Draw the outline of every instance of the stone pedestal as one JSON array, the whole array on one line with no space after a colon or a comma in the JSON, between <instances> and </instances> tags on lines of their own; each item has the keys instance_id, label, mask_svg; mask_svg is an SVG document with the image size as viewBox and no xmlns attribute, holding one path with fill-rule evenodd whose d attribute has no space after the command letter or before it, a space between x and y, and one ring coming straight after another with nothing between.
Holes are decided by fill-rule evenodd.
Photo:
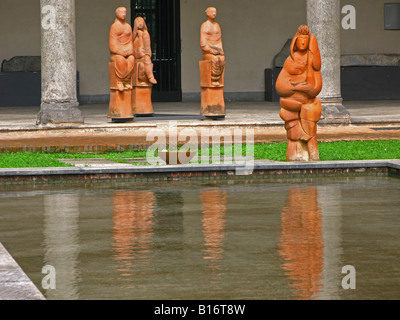
<instances>
[{"instance_id":1,"label":"stone pedestal","mask_svg":"<svg viewBox=\"0 0 400 320\"><path fill-rule=\"evenodd\" d=\"M223 90L224 86L224 72L221 77L220 84L219 86L212 84L212 79L211 75L212 69L212 61L203 60L199 62L201 83L201 115L211 119L224 119L226 114L225 107L224 94Z\"/></svg>"},{"instance_id":2,"label":"stone pedestal","mask_svg":"<svg viewBox=\"0 0 400 320\"><path fill-rule=\"evenodd\" d=\"M314 33L318 41L322 59L322 68L321 70L323 82L323 88L319 96L322 103L322 122L335 122L350 123L350 114L342 104L340 74L341 70L340 61L341 56L340 35L340 17L341 11L340 0L307 0L307 23L310 28L310 32Z\"/></svg>"},{"instance_id":3,"label":"stone pedestal","mask_svg":"<svg viewBox=\"0 0 400 320\"><path fill-rule=\"evenodd\" d=\"M113 62L109 62L110 86L110 100L108 116L107 117L112 119L113 122L121 122L132 121L134 118L132 107L132 89L128 89L121 91L118 90L117 83L118 80L115 71L115 65Z\"/></svg>"},{"instance_id":4,"label":"stone pedestal","mask_svg":"<svg viewBox=\"0 0 400 320\"><path fill-rule=\"evenodd\" d=\"M143 73L141 76L139 70L141 67L141 62L135 64L135 67L133 77L132 103L132 108L134 116L140 117L153 116L154 114L151 97L152 95L152 84L147 81L147 76Z\"/></svg>"},{"instance_id":5,"label":"stone pedestal","mask_svg":"<svg viewBox=\"0 0 400 320\"><path fill-rule=\"evenodd\" d=\"M142 116L153 116L154 114L151 97L152 93L152 86L135 86L132 92L132 107L134 115L138 117Z\"/></svg>"},{"instance_id":6,"label":"stone pedestal","mask_svg":"<svg viewBox=\"0 0 400 320\"><path fill-rule=\"evenodd\" d=\"M83 123L83 117L78 107L76 81L77 74L76 63L75 17L75 0L41 0L40 3L41 10L48 5L55 10L55 18L53 22L48 25L42 25L41 32L41 73L42 81L41 86L42 90L41 109L37 121L37 125L56 124L76 124Z\"/></svg>"},{"instance_id":7,"label":"stone pedestal","mask_svg":"<svg viewBox=\"0 0 400 320\"><path fill-rule=\"evenodd\" d=\"M210 118L224 118L226 114L225 109L224 96L223 87L201 87L201 115Z\"/></svg>"}]
</instances>

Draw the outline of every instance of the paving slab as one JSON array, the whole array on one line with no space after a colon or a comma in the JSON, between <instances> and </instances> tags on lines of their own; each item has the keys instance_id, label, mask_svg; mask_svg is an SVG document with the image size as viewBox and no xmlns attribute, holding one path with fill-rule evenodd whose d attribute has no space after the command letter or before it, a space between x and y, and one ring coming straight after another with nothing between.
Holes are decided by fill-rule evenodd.
<instances>
[{"instance_id":1,"label":"paving slab","mask_svg":"<svg viewBox=\"0 0 400 320\"><path fill-rule=\"evenodd\" d=\"M42 294L28 277L17 263L12 257L2 244L0 242L0 300L45 300L45 298Z\"/></svg>"},{"instance_id":2,"label":"paving slab","mask_svg":"<svg viewBox=\"0 0 400 320\"><path fill-rule=\"evenodd\" d=\"M112 128L153 126L168 122L169 120L176 121L180 124L185 125L194 125L209 126L225 124L229 125L236 124L258 124L281 125L284 123L279 116L280 106L278 102L258 101L250 101L246 102L226 102L227 115L224 120L214 121L205 121L199 116L200 108L200 103L196 102L153 102L155 113L161 117L141 117L127 123L112 123L111 119L107 118L108 105L103 104L93 105L85 105L79 106L85 120L84 125L69 126L63 128L82 128L99 127ZM363 122L375 123L384 122L400 122L400 101L396 100L380 100L378 101L345 101L344 104L351 115L352 123ZM27 130L32 129L36 130L42 128L35 125L39 107L0 107L0 130ZM60 128L60 126L50 126L44 128ZM323 120L319 123L323 126Z\"/></svg>"},{"instance_id":3,"label":"paving slab","mask_svg":"<svg viewBox=\"0 0 400 320\"><path fill-rule=\"evenodd\" d=\"M199 133L203 130L216 130L220 132L224 130L244 129L254 129L255 143L282 142L287 140L284 124L279 115L280 107L279 103L263 101L254 101L250 102L227 102L227 115L224 120L214 121L203 121L199 115L200 106L198 102L154 103L156 117L135 118L135 121L124 123L113 123L106 117L108 105L86 105L80 106L86 122L82 125L67 126L61 125L35 126L36 118L40 107L0 107L0 151L29 151L44 150L53 148L68 152L72 148L79 148L79 151L98 151L122 148L147 148L155 140L148 140L148 134L157 130L168 133L170 123L175 124L179 132L186 129L192 129ZM351 114L351 123L347 124L319 122L318 135L319 141L360 140L400 139L400 101L394 100L386 101L345 101L344 104Z\"/></svg>"},{"instance_id":4,"label":"paving slab","mask_svg":"<svg viewBox=\"0 0 400 320\"><path fill-rule=\"evenodd\" d=\"M59 161L63 163L72 165L76 167L103 167L101 168L108 167L120 167L122 168L127 167L131 167L134 165L130 164L120 163L113 161L105 159L99 158L94 158L92 159L59 159Z\"/></svg>"}]
</instances>

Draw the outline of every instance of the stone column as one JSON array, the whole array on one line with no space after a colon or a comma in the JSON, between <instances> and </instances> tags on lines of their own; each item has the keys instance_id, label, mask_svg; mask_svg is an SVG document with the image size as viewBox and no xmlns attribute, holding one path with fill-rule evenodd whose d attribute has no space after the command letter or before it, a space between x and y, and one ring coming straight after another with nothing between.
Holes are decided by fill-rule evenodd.
<instances>
[{"instance_id":1,"label":"stone column","mask_svg":"<svg viewBox=\"0 0 400 320\"><path fill-rule=\"evenodd\" d=\"M340 32L341 25L340 24L340 0L307 0L307 23L310 28L310 32L314 33L318 42L322 59L322 68L323 88L319 96L322 103L322 120L325 122L337 122L350 123L350 114L342 104L343 100L341 96L341 78L340 80L341 68L340 61L341 55Z\"/></svg>"},{"instance_id":2,"label":"stone column","mask_svg":"<svg viewBox=\"0 0 400 320\"><path fill-rule=\"evenodd\" d=\"M83 123L82 115L78 107L76 81L77 83L76 52L75 25L75 0L40 0L41 18L41 66L42 88L41 109L37 121L37 125L56 124L60 124Z\"/></svg>"}]
</instances>

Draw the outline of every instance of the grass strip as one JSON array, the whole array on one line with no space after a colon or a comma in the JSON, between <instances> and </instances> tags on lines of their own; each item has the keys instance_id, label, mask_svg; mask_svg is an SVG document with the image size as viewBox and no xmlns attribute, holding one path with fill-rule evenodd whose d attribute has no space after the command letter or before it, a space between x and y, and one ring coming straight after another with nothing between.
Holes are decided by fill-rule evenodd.
<instances>
[{"instance_id":1,"label":"grass strip","mask_svg":"<svg viewBox=\"0 0 400 320\"><path fill-rule=\"evenodd\" d=\"M59 159L87 159L100 158L123 163L130 159L146 157L146 150L140 151L123 151L125 152L110 151L99 153L50 153L40 152L32 153L28 152L8 153L0 154L0 168L56 167L71 167L71 165L65 164L59 161ZM346 141L323 143L319 144L320 157L321 161L346 160L357 160L400 159L400 140L379 140L377 141ZM254 159L267 159L277 161L286 161L286 143L270 143L254 145ZM222 146L208 149L198 150L198 156L215 154L226 155L234 155L233 146L231 151L227 150ZM246 156L246 145L242 145L242 155ZM145 163L137 163L137 165L144 165Z\"/></svg>"}]
</instances>

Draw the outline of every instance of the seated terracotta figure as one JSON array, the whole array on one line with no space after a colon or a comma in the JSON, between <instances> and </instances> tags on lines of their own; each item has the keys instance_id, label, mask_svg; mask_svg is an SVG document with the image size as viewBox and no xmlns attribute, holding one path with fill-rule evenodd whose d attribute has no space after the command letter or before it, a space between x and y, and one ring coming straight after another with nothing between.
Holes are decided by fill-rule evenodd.
<instances>
[{"instance_id":1,"label":"seated terracotta figure","mask_svg":"<svg viewBox=\"0 0 400 320\"><path fill-rule=\"evenodd\" d=\"M287 161L298 161L319 160L319 155L317 137L317 123L320 119L321 115L321 103L317 96L320 92L322 88L321 65L321 58L316 38L309 30L308 26L303 25L298 28L298 31L292 41L290 55L285 62L284 66L276 82L276 91L281 97L280 102L281 106L280 117L284 120L288 138L287 157Z\"/></svg>"},{"instance_id":2,"label":"seated terracotta figure","mask_svg":"<svg viewBox=\"0 0 400 320\"><path fill-rule=\"evenodd\" d=\"M135 61L132 38L132 27L126 22L127 8L121 7L116 10L116 19L110 30L109 45L111 56L111 62L114 62L115 66L115 72L118 79L117 87L120 92L128 89L132 89L131 80Z\"/></svg>"},{"instance_id":3,"label":"seated terracotta figure","mask_svg":"<svg viewBox=\"0 0 400 320\"><path fill-rule=\"evenodd\" d=\"M212 61L212 71L211 69L212 84L215 86L219 86L221 83L221 78L223 74L225 67L225 57L223 48L222 41L221 29L219 25L215 20L217 13L216 8L211 7L206 10L208 20L202 24L200 34L200 44L202 51L203 56L203 60Z\"/></svg>"},{"instance_id":4,"label":"seated terracotta figure","mask_svg":"<svg viewBox=\"0 0 400 320\"><path fill-rule=\"evenodd\" d=\"M140 81L146 82L146 80L152 84L157 84L156 80L153 73L153 64L151 60L151 54L152 56L151 47L151 42L150 35L147 28L145 21L142 17L137 17L134 22L133 39L134 54L137 63L139 63L138 77Z\"/></svg>"}]
</instances>

